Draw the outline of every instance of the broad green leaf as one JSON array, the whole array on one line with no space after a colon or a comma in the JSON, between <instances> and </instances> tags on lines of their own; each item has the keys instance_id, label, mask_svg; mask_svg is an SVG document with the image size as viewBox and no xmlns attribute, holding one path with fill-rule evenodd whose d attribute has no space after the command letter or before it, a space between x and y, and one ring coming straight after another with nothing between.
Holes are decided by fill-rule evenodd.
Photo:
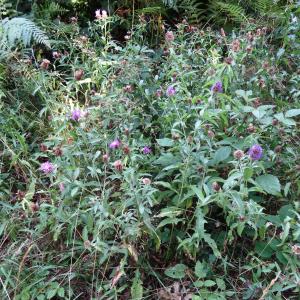
<instances>
[{"instance_id":1,"label":"broad green leaf","mask_svg":"<svg viewBox=\"0 0 300 300\"><path fill-rule=\"evenodd\" d=\"M173 267L171 267L165 270L165 275L170 277L174 279L180 279L184 278L186 274L187 266L183 264L178 264Z\"/></svg>"},{"instance_id":2,"label":"broad green leaf","mask_svg":"<svg viewBox=\"0 0 300 300\"><path fill-rule=\"evenodd\" d=\"M163 147L172 147L174 145L174 141L172 139L166 138L162 138L164 139L158 139L156 140L159 145Z\"/></svg>"},{"instance_id":3,"label":"broad green leaf","mask_svg":"<svg viewBox=\"0 0 300 300\"><path fill-rule=\"evenodd\" d=\"M284 117L283 113L277 113L279 114L275 114L274 117L278 120L284 124L288 126L292 126L296 125L296 123L293 119Z\"/></svg>"},{"instance_id":4,"label":"broad green leaf","mask_svg":"<svg viewBox=\"0 0 300 300\"><path fill-rule=\"evenodd\" d=\"M204 286L207 287L211 287L217 284L213 281L211 280L207 280L204 282Z\"/></svg>"},{"instance_id":5,"label":"broad green leaf","mask_svg":"<svg viewBox=\"0 0 300 300\"><path fill-rule=\"evenodd\" d=\"M300 109L290 109L292 110L288 110L285 114L286 117L294 117L300 115Z\"/></svg>"},{"instance_id":6,"label":"broad green leaf","mask_svg":"<svg viewBox=\"0 0 300 300\"><path fill-rule=\"evenodd\" d=\"M216 282L219 289L224 290L226 289L226 286L224 280L220 278L216 278Z\"/></svg>"},{"instance_id":7,"label":"broad green leaf","mask_svg":"<svg viewBox=\"0 0 300 300\"><path fill-rule=\"evenodd\" d=\"M65 292L64 288L60 287L57 292L58 296L59 296L63 298L65 294Z\"/></svg>"},{"instance_id":8,"label":"broad green leaf","mask_svg":"<svg viewBox=\"0 0 300 300\"><path fill-rule=\"evenodd\" d=\"M164 153L153 163L155 164L163 166L167 166L172 165L181 161L181 159L177 156L172 155L174 154L168 153Z\"/></svg>"},{"instance_id":9,"label":"broad green leaf","mask_svg":"<svg viewBox=\"0 0 300 300\"><path fill-rule=\"evenodd\" d=\"M56 294L57 293L57 289L49 289L47 292L47 299L52 299Z\"/></svg>"},{"instance_id":10,"label":"broad green leaf","mask_svg":"<svg viewBox=\"0 0 300 300\"><path fill-rule=\"evenodd\" d=\"M195 266L195 276L196 274L197 278L201 279L199 278L205 278L207 274L207 272L204 267L204 265L199 261L198 260Z\"/></svg>"},{"instance_id":11,"label":"broad green leaf","mask_svg":"<svg viewBox=\"0 0 300 300\"><path fill-rule=\"evenodd\" d=\"M227 146L228 147L222 147L215 152L213 160L213 163L217 164L225 160L230 156L231 152L231 147Z\"/></svg>"},{"instance_id":12,"label":"broad green leaf","mask_svg":"<svg viewBox=\"0 0 300 300\"><path fill-rule=\"evenodd\" d=\"M280 193L281 187L280 183L277 177L273 175L269 174L265 174L267 175L262 175L256 178L256 182L262 189L268 193L273 195L277 195Z\"/></svg>"},{"instance_id":13,"label":"broad green leaf","mask_svg":"<svg viewBox=\"0 0 300 300\"><path fill-rule=\"evenodd\" d=\"M257 254L263 258L269 258L273 255L274 251L267 242L265 242L257 241L255 244L255 250Z\"/></svg>"}]
</instances>

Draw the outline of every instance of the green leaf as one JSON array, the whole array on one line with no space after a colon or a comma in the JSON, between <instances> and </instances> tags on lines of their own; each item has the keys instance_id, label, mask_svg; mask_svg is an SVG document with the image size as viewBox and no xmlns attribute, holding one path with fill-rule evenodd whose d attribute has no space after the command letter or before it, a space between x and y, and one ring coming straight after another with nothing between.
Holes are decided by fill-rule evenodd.
<instances>
[{"instance_id":1,"label":"green leaf","mask_svg":"<svg viewBox=\"0 0 300 300\"><path fill-rule=\"evenodd\" d=\"M185 219L179 218L167 218L163 220L162 220L157 227L158 228L164 227L164 226L169 224L173 224L177 225L180 222L184 220Z\"/></svg>"},{"instance_id":2,"label":"green leaf","mask_svg":"<svg viewBox=\"0 0 300 300\"><path fill-rule=\"evenodd\" d=\"M292 110L288 110L285 114L286 117L294 117L300 115L300 109L290 109Z\"/></svg>"},{"instance_id":3,"label":"green leaf","mask_svg":"<svg viewBox=\"0 0 300 300\"><path fill-rule=\"evenodd\" d=\"M57 292L58 296L63 297L64 297L65 293L65 291L63 287L60 287Z\"/></svg>"},{"instance_id":4,"label":"green leaf","mask_svg":"<svg viewBox=\"0 0 300 300\"><path fill-rule=\"evenodd\" d=\"M262 189L268 193L273 195L277 195L280 194L281 186L279 181L277 177L273 175L269 174L265 174L267 175L262 175L257 178L256 177L256 182Z\"/></svg>"},{"instance_id":5,"label":"green leaf","mask_svg":"<svg viewBox=\"0 0 300 300\"><path fill-rule=\"evenodd\" d=\"M158 139L156 140L159 145L163 147L172 147L174 145L174 141L172 139L166 138L162 138L164 139Z\"/></svg>"},{"instance_id":6,"label":"green leaf","mask_svg":"<svg viewBox=\"0 0 300 300\"><path fill-rule=\"evenodd\" d=\"M216 278L216 282L219 289L224 290L226 289L226 286L224 280L220 278Z\"/></svg>"},{"instance_id":7,"label":"green leaf","mask_svg":"<svg viewBox=\"0 0 300 300\"><path fill-rule=\"evenodd\" d=\"M47 291L47 299L51 299L56 295L57 289L51 289Z\"/></svg>"},{"instance_id":8,"label":"green leaf","mask_svg":"<svg viewBox=\"0 0 300 300\"><path fill-rule=\"evenodd\" d=\"M266 242L257 241L255 244L255 250L257 254L263 258L269 258L273 255L274 251Z\"/></svg>"},{"instance_id":9,"label":"green leaf","mask_svg":"<svg viewBox=\"0 0 300 300\"><path fill-rule=\"evenodd\" d=\"M183 264L178 264L173 267L171 267L165 270L165 275L170 277L174 279L180 279L184 278L186 274L187 266Z\"/></svg>"},{"instance_id":10,"label":"green leaf","mask_svg":"<svg viewBox=\"0 0 300 300\"><path fill-rule=\"evenodd\" d=\"M217 164L225 160L230 156L231 152L231 147L227 146L228 147L223 147L219 149L216 151L213 159L213 163Z\"/></svg>"},{"instance_id":11,"label":"green leaf","mask_svg":"<svg viewBox=\"0 0 300 300\"><path fill-rule=\"evenodd\" d=\"M164 153L153 163L155 164L163 166L167 166L172 165L181 161L181 159L177 156L172 155L174 154L168 153Z\"/></svg>"},{"instance_id":12,"label":"green leaf","mask_svg":"<svg viewBox=\"0 0 300 300\"><path fill-rule=\"evenodd\" d=\"M206 277L207 273L207 271L205 269L204 265L199 261L198 260L195 266L195 274L199 279L202 278Z\"/></svg>"},{"instance_id":13,"label":"green leaf","mask_svg":"<svg viewBox=\"0 0 300 300\"><path fill-rule=\"evenodd\" d=\"M252 177L253 173L253 169L249 167L246 167L244 170L244 171L243 175L245 180L247 181L248 180Z\"/></svg>"},{"instance_id":14,"label":"green leaf","mask_svg":"<svg viewBox=\"0 0 300 300\"><path fill-rule=\"evenodd\" d=\"M288 126L292 126L296 125L296 123L293 119L284 117L283 113L277 113L279 114L275 114L274 117L278 120L284 124Z\"/></svg>"},{"instance_id":15,"label":"green leaf","mask_svg":"<svg viewBox=\"0 0 300 300\"><path fill-rule=\"evenodd\" d=\"M211 287L217 284L213 281L211 280L207 280L204 282L204 286L207 287Z\"/></svg>"},{"instance_id":16,"label":"green leaf","mask_svg":"<svg viewBox=\"0 0 300 300\"><path fill-rule=\"evenodd\" d=\"M139 300L143 298L143 287L142 282L140 278L140 272L137 270L135 274L135 277L132 283L131 290L131 299L134 300Z\"/></svg>"}]
</instances>

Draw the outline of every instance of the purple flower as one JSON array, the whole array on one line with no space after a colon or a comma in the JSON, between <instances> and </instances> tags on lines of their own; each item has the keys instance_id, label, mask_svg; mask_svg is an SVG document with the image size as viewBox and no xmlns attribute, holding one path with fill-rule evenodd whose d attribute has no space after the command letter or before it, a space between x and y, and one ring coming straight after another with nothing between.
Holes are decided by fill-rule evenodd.
<instances>
[{"instance_id":1,"label":"purple flower","mask_svg":"<svg viewBox=\"0 0 300 300\"><path fill-rule=\"evenodd\" d=\"M261 146L257 144L254 145L249 149L248 154L252 160L257 160L261 159L263 154L263 150Z\"/></svg>"},{"instance_id":2,"label":"purple flower","mask_svg":"<svg viewBox=\"0 0 300 300\"><path fill-rule=\"evenodd\" d=\"M82 117L82 113L80 109L76 109L72 111L71 114L71 119L74 121L78 122L81 117Z\"/></svg>"},{"instance_id":3,"label":"purple flower","mask_svg":"<svg viewBox=\"0 0 300 300\"><path fill-rule=\"evenodd\" d=\"M143 154L145 154L146 155L151 153L151 148L147 146L145 146L142 150Z\"/></svg>"},{"instance_id":4,"label":"purple flower","mask_svg":"<svg viewBox=\"0 0 300 300\"><path fill-rule=\"evenodd\" d=\"M41 171L45 174L48 174L53 173L54 169L55 171L55 166L50 162L48 161L43 163L42 163L39 169Z\"/></svg>"},{"instance_id":5,"label":"purple flower","mask_svg":"<svg viewBox=\"0 0 300 300\"><path fill-rule=\"evenodd\" d=\"M109 144L109 148L112 149L116 149L120 147L121 145L121 141L118 139L115 140Z\"/></svg>"},{"instance_id":6,"label":"purple flower","mask_svg":"<svg viewBox=\"0 0 300 300\"><path fill-rule=\"evenodd\" d=\"M168 97L174 96L176 94L176 90L173 86L169 86L167 89L166 93Z\"/></svg>"},{"instance_id":7,"label":"purple flower","mask_svg":"<svg viewBox=\"0 0 300 300\"><path fill-rule=\"evenodd\" d=\"M211 90L212 91L216 93L222 93L223 91L222 86L222 82L220 81L218 81L212 85Z\"/></svg>"}]
</instances>

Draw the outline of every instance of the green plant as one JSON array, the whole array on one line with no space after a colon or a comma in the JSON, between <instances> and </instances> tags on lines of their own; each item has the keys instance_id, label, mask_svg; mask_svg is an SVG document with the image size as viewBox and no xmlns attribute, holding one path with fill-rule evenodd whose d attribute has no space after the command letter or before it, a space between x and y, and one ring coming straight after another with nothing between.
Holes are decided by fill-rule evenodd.
<instances>
[{"instance_id":1,"label":"green plant","mask_svg":"<svg viewBox=\"0 0 300 300\"><path fill-rule=\"evenodd\" d=\"M22 17L16 17L11 19L5 18L7 19L2 20L1 27L1 44L6 46L5 47L9 49L16 46L18 42L21 42L25 47L30 45L32 41L42 44L50 48L50 42L46 34L40 29L36 26L34 22Z\"/></svg>"},{"instance_id":2,"label":"green plant","mask_svg":"<svg viewBox=\"0 0 300 300\"><path fill-rule=\"evenodd\" d=\"M299 55L299 23L295 21L294 10L287 10L286 23L269 31L253 22L228 33L192 27L185 22L178 23L176 31L168 28L163 31L165 39L152 48L146 38L148 28L146 21L132 27L123 43L113 39L110 31L121 18L109 15L90 22L88 30L80 29L80 23L54 23L47 29L55 50L51 53L34 51L34 61L21 59L17 48L9 63L1 69L3 95L0 106L0 224L0 296L17 299L144 299L260 299L297 299L299 292L300 210L298 199L300 193L299 150ZM48 58L46 65L37 63Z\"/></svg>"}]
</instances>

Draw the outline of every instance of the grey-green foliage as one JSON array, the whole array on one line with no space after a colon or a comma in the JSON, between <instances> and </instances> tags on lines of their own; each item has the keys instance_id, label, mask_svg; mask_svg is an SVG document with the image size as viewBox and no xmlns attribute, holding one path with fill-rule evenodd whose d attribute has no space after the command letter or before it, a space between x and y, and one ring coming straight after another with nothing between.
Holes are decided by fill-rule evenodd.
<instances>
[{"instance_id":1,"label":"grey-green foliage","mask_svg":"<svg viewBox=\"0 0 300 300\"><path fill-rule=\"evenodd\" d=\"M0 50L6 49L10 49L14 47L19 43L26 47L30 45L33 42L44 45L49 48L51 48L50 42L48 36L32 21L23 17L16 17L11 19L6 18L1 22L0 29Z\"/></svg>"}]
</instances>

